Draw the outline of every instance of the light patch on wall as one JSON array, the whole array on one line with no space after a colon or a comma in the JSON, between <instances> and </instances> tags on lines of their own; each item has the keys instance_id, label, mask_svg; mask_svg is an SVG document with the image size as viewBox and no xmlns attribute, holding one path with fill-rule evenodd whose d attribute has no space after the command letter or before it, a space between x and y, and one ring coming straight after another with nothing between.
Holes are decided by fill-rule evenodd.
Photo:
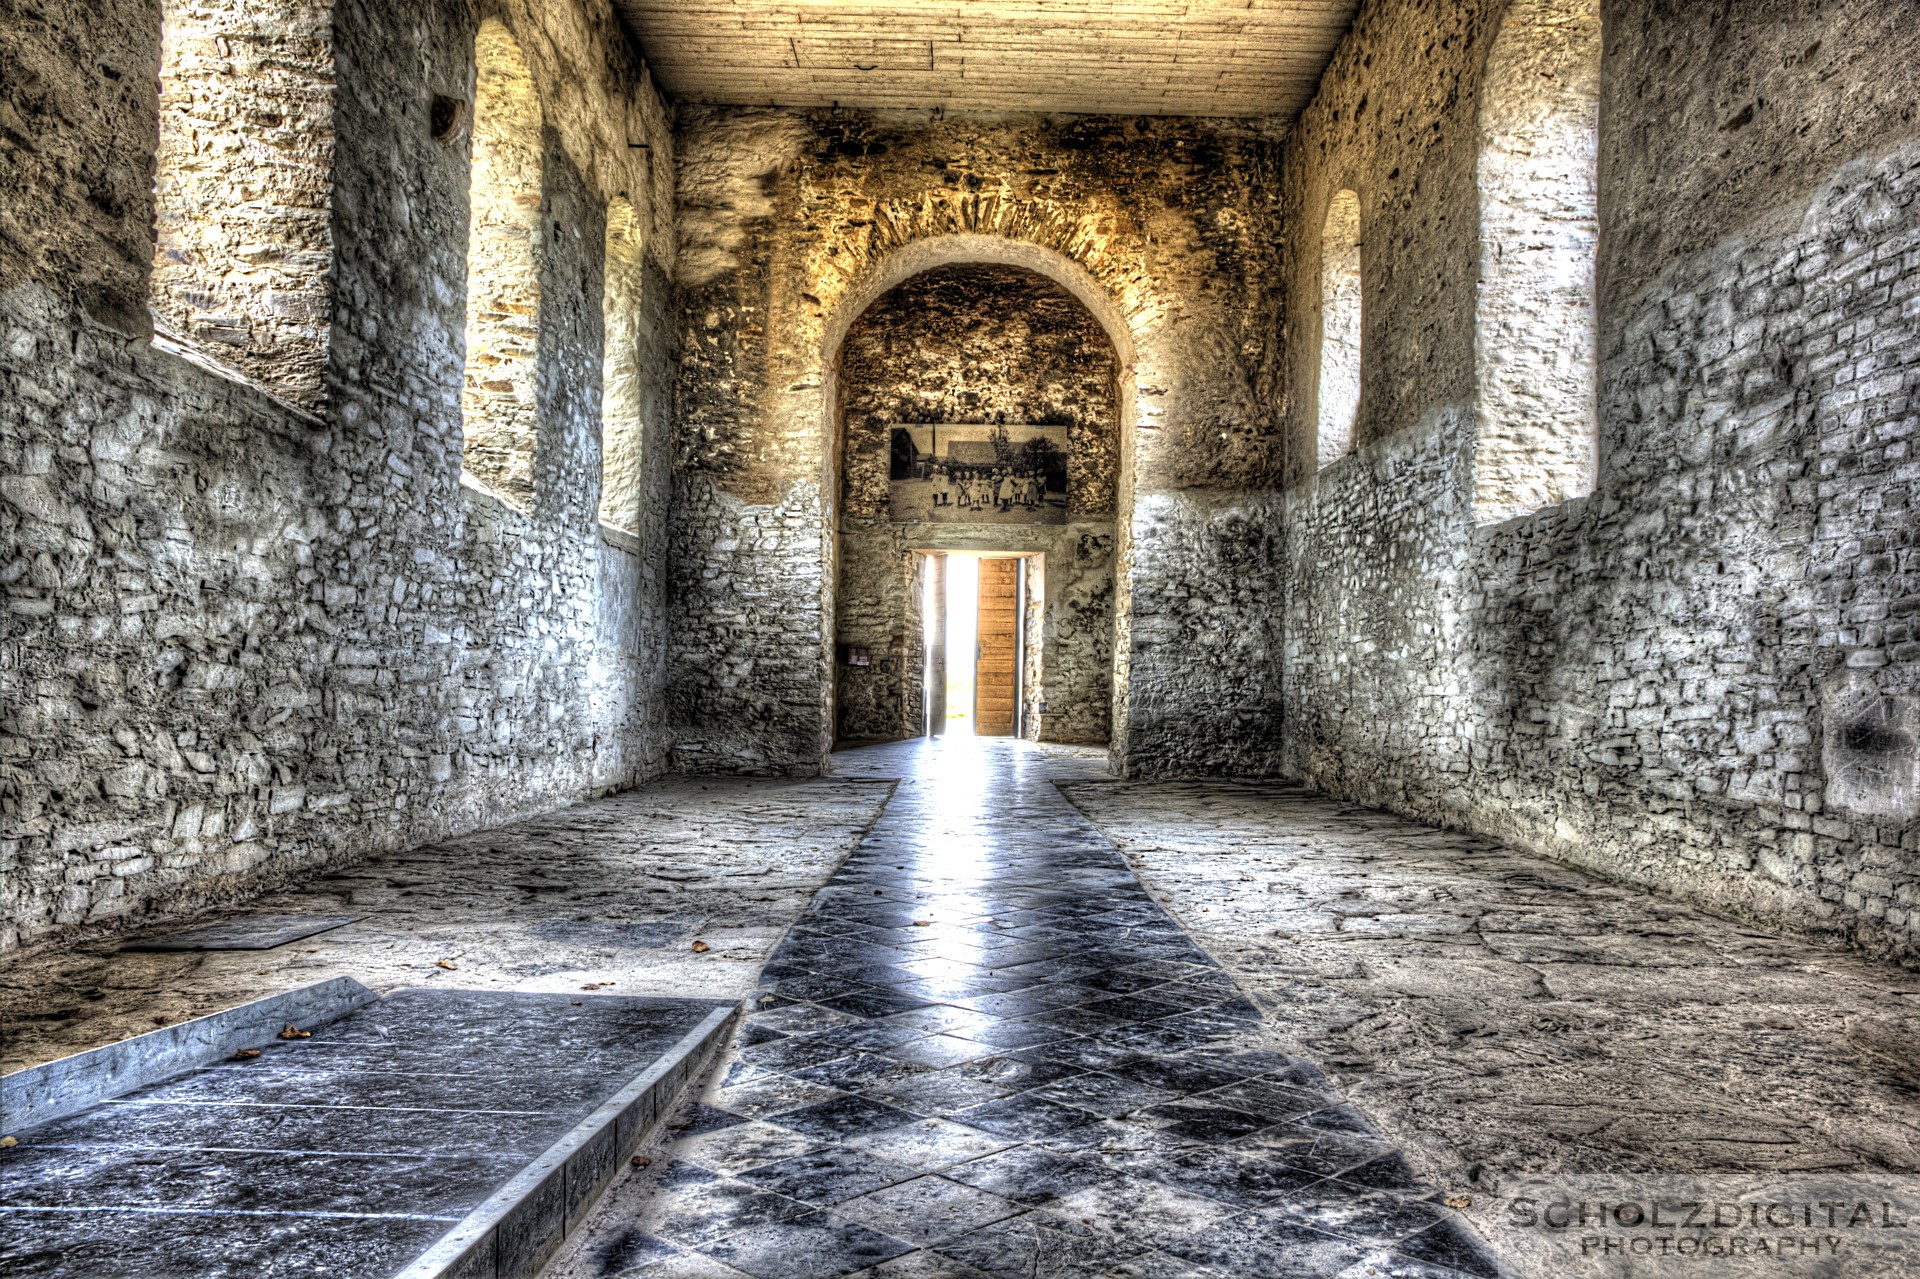
<instances>
[{"instance_id":1,"label":"light patch on wall","mask_svg":"<svg viewBox=\"0 0 1920 1279\"><path fill-rule=\"evenodd\" d=\"M332 245L330 213L334 99L331 4L326 1L169 0L163 5L158 144L155 173L156 241L150 307L156 328L187 342L297 404L318 404L326 361Z\"/></svg>"},{"instance_id":2,"label":"light patch on wall","mask_svg":"<svg viewBox=\"0 0 1920 1279\"><path fill-rule=\"evenodd\" d=\"M633 534L639 530L642 498L644 425L641 406L641 309L644 280L643 243L636 215L627 200L617 198L608 203L604 290L602 307L604 342L602 401L602 445L603 473L599 519L604 524Z\"/></svg>"},{"instance_id":3,"label":"light patch on wall","mask_svg":"<svg viewBox=\"0 0 1920 1279\"><path fill-rule=\"evenodd\" d=\"M1478 185L1481 203L1480 281L1476 314L1477 432L1475 459L1475 519L1480 524L1495 523L1584 495L1592 490L1597 440L1594 267L1597 240L1596 179L1599 80L1601 52L1598 0L1513 0L1489 54L1482 89Z\"/></svg>"},{"instance_id":4,"label":"light patch on wall","mask_svg":"<svg viewBox=\"0 0 1920 1279\"><path fill-rule=\"evenodd\" d=\"M513 506L531 508L537 422L535 380L539 295L538 254L541 196L541 113L532 77L518 44L497 20L483 21L476 36L477 84L472 132L465 369L462 400L464 431L463 465L469 476Z\"/></svg>"},{"instance_id":5,"label":"light patch on wall","mask_svg":"<svg viewBox=\"0 0 1920 1279\"><path fill-rule=\"evenodd\" d=\"M1318 398L1317 465L1322 468L1352 451L1361 395L1362 257L1359 202L1355 192L1341 189L1330 202L1322 237L1321 335Z\"/></svg>"}]
</instances>

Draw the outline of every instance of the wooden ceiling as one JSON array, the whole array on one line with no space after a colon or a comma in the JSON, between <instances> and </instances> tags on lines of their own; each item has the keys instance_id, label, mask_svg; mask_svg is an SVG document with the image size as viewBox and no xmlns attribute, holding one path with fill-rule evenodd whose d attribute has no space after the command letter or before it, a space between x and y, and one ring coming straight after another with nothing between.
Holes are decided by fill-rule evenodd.
<instances>
[{"instance_id":1,"label":"wooden ceiling","mask_svg":"<svg viewBox=\"0 0 1920 1279\"><path fill-rule=\"evenodd\" d=\"M613 0L667 94L679 100L747 105L943 108L947 110L1214 116L1292 116L1306 102L1352 16L1357 0L771 0Z\"/></svg>"}]
</instances>

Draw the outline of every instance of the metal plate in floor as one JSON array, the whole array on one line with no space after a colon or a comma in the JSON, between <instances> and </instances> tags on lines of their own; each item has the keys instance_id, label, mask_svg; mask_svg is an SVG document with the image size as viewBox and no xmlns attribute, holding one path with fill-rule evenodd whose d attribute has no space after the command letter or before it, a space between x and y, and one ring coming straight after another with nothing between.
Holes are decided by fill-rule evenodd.
<instances>
[{"instance_id":1,"label":"metal plate in floor","mask_svg":"<svg viewBox=\"0 0 1920 1279\"><path fill-rule=\"evenodd\" d=\"M267 1042L256 1059L223 1061L15 1134L21 1144L0 1154L0 1271L13 1279L274 1279L281 1276L386 1279L430 1247L633 1080L661 1060L727 1001L404 989L310 1032L312 1038Z\"/></svg>"}]
</instances>

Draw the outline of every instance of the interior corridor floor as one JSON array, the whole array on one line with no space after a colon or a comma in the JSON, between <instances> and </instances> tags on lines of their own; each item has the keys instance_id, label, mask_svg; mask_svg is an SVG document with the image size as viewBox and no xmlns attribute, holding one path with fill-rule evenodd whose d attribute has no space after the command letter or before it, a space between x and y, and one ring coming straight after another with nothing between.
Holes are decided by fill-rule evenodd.
<instances>
[{"instance_id":1,"label":"interior corridor floor","mask_svg":"<svg viewBox=\"0 0 1920 1279\"><path fill-rule=\"evenodd\" d=\"M837 756L842 771L900 777L888 808L772 956L732 1060L646 1174L620 1189L556 1269L559 1274L809 1279L857 1272L891 1276L1403 1276L1427 1279L1498 1274L1498 1266L1433 1187L1420 1181L1381 1133L1310 1063L1272 1049L1258 1008L1151 898L1110 842L1067 802L1054 783L1097 775L1084 756L1001 739L956 739L865 750Z\"/></svg>"},{"instance_id":2,"label":"interior corridor floor","mask_svg":"<svg viewBox=\"0 0 1920 1279\"><path fill-rule=\"evenodd\" d=\"M1914 1173L1920 1160L1920 976L1837 948L1733 922L1463 833L1444 831L1271 783L1111 781L1095 750L965 738L840 752L834 778L796 781L672 780L435 845L377 856L190 922L251 912L364 913L362 921L270 952L124 953L115 935L10 957L0 988L6 1070L293 986L345 974L374 985L717 995L753 999L737 1048L675 1130L659 1136L552 1265L554 1276L925 1275L1459 1275L1492 1266L1459 1223L1484 1229L1503 1184L1534 1171Z\"/></svg>"},{"instance_id":3,"label":"interior corridor floor","mask_svg":"<svg viewBox=\"0 0 1920 1279\"><path fill-rule=\"evenodd\" d=\"M858 749L835 756L840 776L902 779L882 817L772 958L733 1059L554 1263L554 1276L726 1279L868 1273L878 1276L1438 1276L1494 1273L1502 1264L1466 1226L1511 1244L1495 1211L1501 1187L1530 1173L1909 1173L1920 1168L1920 976L1830 947L1746 926L1505 847L1271 783L1111 781L1097 751L963 739Z\"/></svg>"}]
</instances>

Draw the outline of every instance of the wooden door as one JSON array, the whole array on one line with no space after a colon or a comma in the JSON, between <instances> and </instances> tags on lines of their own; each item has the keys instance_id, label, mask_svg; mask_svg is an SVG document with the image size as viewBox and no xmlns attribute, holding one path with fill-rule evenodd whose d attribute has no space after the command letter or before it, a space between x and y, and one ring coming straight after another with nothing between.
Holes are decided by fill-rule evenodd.
<instances>
[{"instance_id":1,"label":"wooden door","mask_svg":"<svg viewBox=\"0 0 1920 1279\"><path fill-rule=\"evenodd\" d=\"M1018 691L1019 561L1013 558L980 560L979 569L977 635L978 643L975 674L975 734L981 736L1006 736L1014 734Z\"/></svg>"}]
</instances>

